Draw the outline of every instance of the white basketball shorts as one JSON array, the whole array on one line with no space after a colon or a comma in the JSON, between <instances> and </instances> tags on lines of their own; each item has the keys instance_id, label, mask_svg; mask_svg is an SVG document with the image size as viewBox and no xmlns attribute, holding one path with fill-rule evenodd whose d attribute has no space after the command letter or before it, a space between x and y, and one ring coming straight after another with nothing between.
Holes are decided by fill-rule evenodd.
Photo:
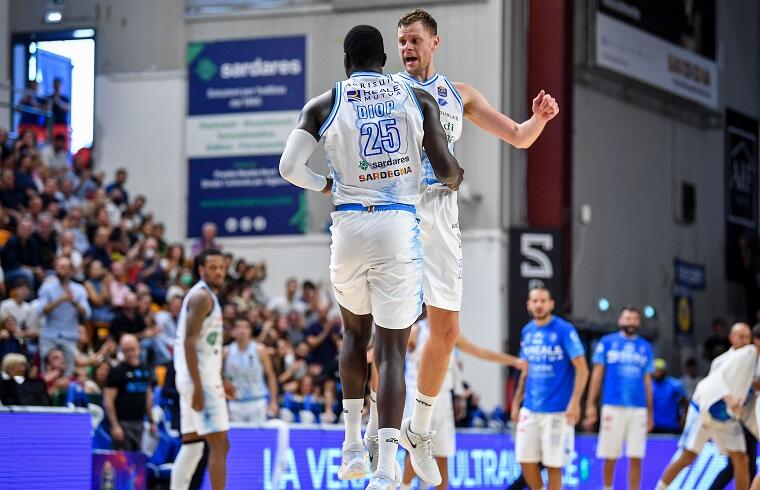
<instances>
[{"instance_id":1,"label":"white basketball shorts","mask_svg":"<svg viewBox=\"0 0 760 490\"><path fill-rule=\"evenodd\" d=\"M597 453L597 459L617 459L621 457L623 445L625 443L627 457L640 459L645 456L647 435L647 409L639 407L629 407L609 405L604 405L601 410L601 417Z\"/></svg>"},{"instance_id":2,"label":"white basketball shorts","mask_svg":"<svg viewBox=\"0 0 760 490\"><path fill-rule=\"evenodd\" d=\"M422 309L423 256L419 224L414 213L404 210L378 210L374 211L336 211L332 213L333 224L331 228L332 237L330 271L331 280L335 296L340 305L355 314L360 315L372 314L376 325L388 329L404 329L410 327L420 316Z\"/></svg>"},{"instance_id":3,"label":"white basketball shorts","mask_svg":"<svg viewBox=\"0 0 760 490\"><path fill-rule=\"evenodd\" d=\"M417 207L417 213L420 220L421 236L425 259L424 276L424 298L426 305L452 311L460 311L462 299L463 256L458 214L457 193L445 187L431 186L426 191Z\"/></svg>"}]
</instances>

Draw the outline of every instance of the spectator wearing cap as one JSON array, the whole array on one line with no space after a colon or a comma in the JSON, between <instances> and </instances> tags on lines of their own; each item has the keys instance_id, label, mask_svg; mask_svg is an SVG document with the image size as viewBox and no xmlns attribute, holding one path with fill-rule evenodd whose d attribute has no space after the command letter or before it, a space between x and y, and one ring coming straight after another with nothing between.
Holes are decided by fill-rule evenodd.
<instances>
[{"instance_id":1,"label":"spectator wearing cap","mask_svg":"<svg viewBox=\"0 0 760 490\"><path fill-rule=\"evenodd\" d=\"M116 170L114 182L111 183L106 186L105 191L109 196L113 196L113 191L116 190L120 191L120 196L121 200L125 203L129 203L129 194L126 188L126 183L128 178L128 174L126 168L120 168Z\"/></svg>"},{"instance_id":2,"label":"spectator wearing cap","mask_svg":"<svg viewBox=\"0 0 760 490\"><path fill-rule=\"evenodd\" d=\"M119 347L123 357L123 361L111 370L107 379L103 402L110 424L112 440L112 450L140 451L144 426L146 415L151 423L151 431L155 433L155 426L150 419L153 402L151 386L154 382L151 368L141 362L140 344L135 336L126 333L119 341Z\"/></svg>"},{"instance_id":3,"label":"spectator wearing cap","mask_svg":"<svg viewBox=\"0 0 760 490\"><path fill-rule=\"evenodd\" d=\"M47 394L44 382L38 379L32 379L28 377L28 371L29 367L27 359L24 355L14 353L3 356L0 377L0 404L5 405L46 406L50 405L50 401Z\"/></svg>"},{"instance_id":4,"label":"spectator wearing cap","mask_svg":"<svg viewBox=\"0 0 760 490\"><path fill-rule=\"evenodd\" d=\"M667 363L662 359L655 359L652 383L652 389L654 413L654 427L653 432L662 433L680 433L685 409L688 401L684 387L677 379L667 374Z\"/></svg>"},{"instance_id":5,"label":"spectator wearing cap","mask_svg":"<svg viewBox=\"0 0 760 490\"><path fill-rule=\"evenodd\" d=\"M12 282L16 279L25 279L29 285L34 284L36 278L40 280L45 276L43 270L40 266L41 257L38 243L34 236L34 228L33 221L28 218L22 218L18 224L16 235L10 238L0 252L1 260L4 269L6 282Z\"/></svg>"},{"instance_id":6,"label":"spectator wearing cap","mask_svg":"<svg viewBox=\"0 0 760 490\"><path fill-rule=\"evenodd\" d=\"M44 146L40 152L40 156L44 164L50 169L56 172L64 171L69 167L70 155L67 149L66 137L63 134L54 136L52 144Z\"/></svg>"},{"instance_id":7,"label":"spectator wearing cap","mask_svg":"<svg viewBox=\"0 0 760 490\"><path fill-rule=\"evenodd\" d=\"M89 320L91 313L86 290L82 285L72 281L73 271L70 259L61 257L56 260L55 267L56 274L45 281L39 290L39 310L45 318L45 324L41 331L40 342L41 356L45 356L49 350L57 347L62 349L66 358L66 375L70 374L73 370L76 353L76 345L78 338L78 326L80 322Z\"/></svg>"},{"instance_id":8,"label":"spectator wearing cap","mask_svg":"<svg viewBox=\"0 0 760 490\"><path fill-rule=\"evenodd\" d=\"M211 222L207 222L202 225L201 236L192 246L192 255L196 256L206 249L212 249L221 250L221 245L216 240L217 232L217 228L215 224Z\"/></svg>"}]
</instances>

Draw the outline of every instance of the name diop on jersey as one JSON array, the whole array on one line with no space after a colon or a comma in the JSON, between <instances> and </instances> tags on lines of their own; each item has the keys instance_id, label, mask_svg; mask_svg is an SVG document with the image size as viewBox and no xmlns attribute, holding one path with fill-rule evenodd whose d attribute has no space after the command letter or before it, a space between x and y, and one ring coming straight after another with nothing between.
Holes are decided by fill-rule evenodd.
<instances>
[{"instance_id":1,"label":"name diop on jersey","mask_svg":"<svg viewBox=\"0 0 760 490\"><path fill-rule=\"evenodd\" d=\"M413 172L411 166L407 167L404 167L391 170L361 174L359 176L359 181L364 182L399 177Z\"/></svg>"}]
</instances>

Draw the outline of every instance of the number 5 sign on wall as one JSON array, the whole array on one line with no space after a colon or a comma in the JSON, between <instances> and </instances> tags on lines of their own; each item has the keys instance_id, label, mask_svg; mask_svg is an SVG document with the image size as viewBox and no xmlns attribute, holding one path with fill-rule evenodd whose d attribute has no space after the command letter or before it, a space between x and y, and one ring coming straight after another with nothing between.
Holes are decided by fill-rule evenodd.
<instances>
[{"instance_id":1,"label":"number 5 sign on wall","mask_svg":"<svg viewBox=\"0 0 760 490\"><path fill-rule=\"evenodd\" d=\"M558 304L554 312L559 310L564 299L562 263L562 244L560 231L547 229L518 228L509 230L509 275L508 280L509 294L509 340L510 352L516 355L519 351L520 330L531 319L526 308L527 293L533 288L539 286L547 286Z\"/></svg>"}]
</instances>

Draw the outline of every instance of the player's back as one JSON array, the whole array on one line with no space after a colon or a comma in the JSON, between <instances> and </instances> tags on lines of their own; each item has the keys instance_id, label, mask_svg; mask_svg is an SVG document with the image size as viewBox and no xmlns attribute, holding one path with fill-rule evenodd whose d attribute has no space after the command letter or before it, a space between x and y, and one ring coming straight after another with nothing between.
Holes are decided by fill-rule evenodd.
<instances>
[{"instance_id":1,"label":"player's back","mask_svg":"<svg viewBox=\"0 0 760 490\"><path fill-rule=\"evenodd\" d=\"M192 383L188 369L184 345L187 329L188 304L193 296L204 290L209 294L213 301L212 311L204 318L196 345L196 351L201 379L202 383L217 383L221 379L223 330L222 313L217 297L208 285L203 281L199 281L185 295L178 319L177 326L177 331L174 343L174 364L176 373L177 383Z\"/></svg>"},{"instance_id":2,"label":"player's back","mask_svg":"<svg viewBox=\"0 0 760 490\"><path fill-rule=\"evenodd\" d=\"M355 72L350 78L336 84L333 109L318 133L323 136L331 174L334 180L332 192L334 204L360 204L367 206L390 204L417 204L424 189L422 161L423 115L419 102L409 86L384 74L372 72Z\"/></svg>"}]
</instances>

